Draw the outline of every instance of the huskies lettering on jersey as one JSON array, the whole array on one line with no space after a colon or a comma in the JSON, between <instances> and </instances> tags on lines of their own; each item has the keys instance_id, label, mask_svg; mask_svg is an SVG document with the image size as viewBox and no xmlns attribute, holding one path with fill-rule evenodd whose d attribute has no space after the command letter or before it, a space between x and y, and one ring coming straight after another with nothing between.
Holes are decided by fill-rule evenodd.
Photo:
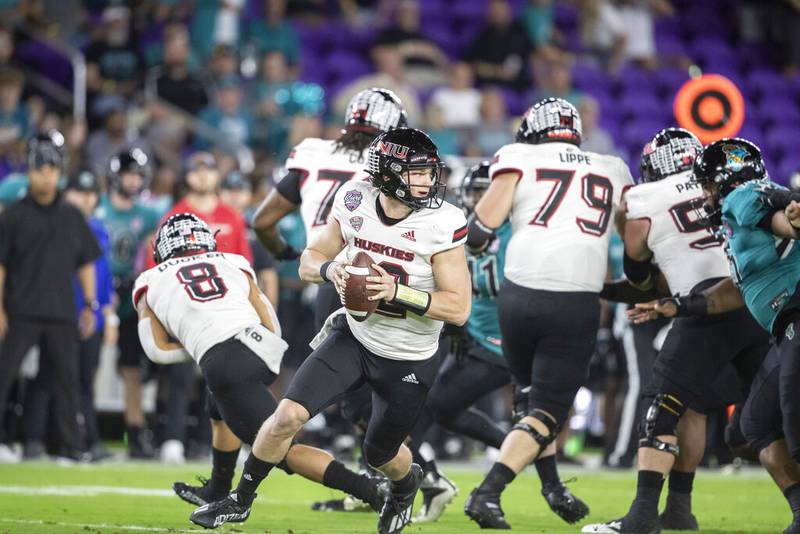
<instances>
[{"instance_id":1,"label":"huskies lettering on jersey","mask_svg":"<svg viewBox=\"0 0 800 534\"><path fill-rule=\"evenodd\" d=\"M414 260L415 255L413 252L407 251L364 239L353 237L353 244L358 248L368 251L377 253L397 259L410 262Z\"/></svg>"},{"instance_id":2,"label":"huskies lettering on jersey","mask_svg":"<svg viewBox=\"0 0 800 534\"><path fill-rule=\"evenodd\" d=\"M560 152L559 157L560 161L566 163L573 163L591 165L590 157L587 154L571 152Z\"/></svg>"}]
</instances>

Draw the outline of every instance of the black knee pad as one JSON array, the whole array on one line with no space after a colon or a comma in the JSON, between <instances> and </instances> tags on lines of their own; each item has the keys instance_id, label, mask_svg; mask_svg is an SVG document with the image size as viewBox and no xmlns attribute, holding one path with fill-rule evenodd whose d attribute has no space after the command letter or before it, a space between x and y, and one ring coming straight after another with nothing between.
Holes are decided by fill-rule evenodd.
<instances>
[{"instance_id":1,"label":"black knee pad","mask_svg":"<svg viewBox=\"0 0 800 534\"><path fill-rule=\"evenodd\" d=\"M365 440L362 446L362 451L364 458L369 466L376 469L394 459L399 450L399 446L391 450L383 447L377 446Z\"/></svg>"},{"instance_id":2,"label":"black knee pad","mask_svg":"<svg viewBox=\"0 0 800 534\"><path fill-rule=\"evenodd\" d=\"M684 403L671 394L660 393L655 396L639 426L639 446L652 448L673 454L677 456L679 452L678 446L661 440L656 436L665 435L677 436L677 425L680 418L687 409Z\"/></svg>"},{"instance_id":3,"label":"black knee pad","mask_svg":"<svg viewBox=\"0 0 800 534\"><path fill-rule=\"evenodd\" d=\"M532 417L542 422L548 428L549 434L544 436L536 429L532 426L522 421L516 423L511 430L520 430L529 434L540 446L539 455L556 439L561 429L561 427L550 414L542 410L534 409L528 416Z\"/></svg>"},{"instance_id":4,"label":"black knee pad","mask_svg":"<svg viewBox=\"0 0 800 534\"><path fill-rule=\"evenodd\" d=\"M512 413L512 422L517 423L530 412L529 406L530 404L530 397L531 387L530 385L524 386L514 383L513 388Z\"/></svg>"}]
</instances>

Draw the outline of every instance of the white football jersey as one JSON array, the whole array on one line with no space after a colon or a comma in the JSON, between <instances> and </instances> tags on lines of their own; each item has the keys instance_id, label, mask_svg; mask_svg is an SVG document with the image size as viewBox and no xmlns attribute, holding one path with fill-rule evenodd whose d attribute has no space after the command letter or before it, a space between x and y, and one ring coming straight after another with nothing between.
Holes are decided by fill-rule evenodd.
<instances>
[{"instance_id":1,"label":"white football jersey","mask_svg":"<svg viewBox=\"0 0 800 534\"><path fill-rule=\"evenodd\" d=\"M180 343L197 363L211 347L231 338L247 328L261 323L258 313L249 301L250 289L249 277L256 279L248 261L241 255L215 252L175 258L166 261L142 273L136 280L133 293L134 307L142 297L170 335ZM277 318L269 302L265 301L278 337L281 333Z\"/></svg>"},{"instance_id":2,"label":"white football jersey","mask_svg":"<svg viewBox=\"0 0 800 534\"><path fill-rule=\"evenodd\" d=\"M335 141L315 138L308 138L297 145L290 154L286 162L286 168L300 170L305 176L301 183L299 191L301 200L300 211L305 227L307 244L312 242L327 222L335 195L344 184L352 180L369 180L366 170L366 150L362 153L344 150L336 151Z\"/></svg>"},{"instance_id":3,"label":"white football jersey","mask_svg":"<svg viewBox=\"0 0 800 534\"><path fill-rule=\"evenodd\" d=\"M514 194L511 216L512 234L506 253L505 277L517 285L533 289L570 292L586 291L599 292L605 279L611 227L624 190L634 183L627 165L618 157L587 152L569 143L553 142L536 145L517 143L504 146L494 156L490 170L490 177L509 172L517 173L518 181Z\"/></svg>"},{"instance_id":4,"label":"white football jersey","mask_svg":"<svg viewBox=\"0 0 800 534\"><path fill-rule=\"evenodd\" d=\"M687 295L694 286L700 282L712 278L729 276L728 264L720 241L699 220L698 209L702 201L702 188L692 178L691 171L686 171L655 182L640 184L628 190L625 195L628 219L649 219L650 227L647 239L648 248L654 253L654 262L663 273L673 294Z\"/></svg>"},{"instance_id":5,"label":"white football jersey","mask_svg":"<svg viewBox=\"0 0 800 534\"><path fill-rule=\"evenodd\" d=\"M358 252L365 252L389 273L396 277L397 281L415 289L431 292L436 290L432 266L435 254L460 246L466 241L467 229L465 216L460 209L446 202L438 209L423 209L413 212L406 218L390 227L380 219L376 209L379 192L369 183L357 181L348 184L337 193L331 216L339 223L345 247L338 257L352 260ZM414 314L381 301L377 311L361 323L347 315L348 323L353 334L366 348L378 356L400 360L425 360L436 352L443 322Z\"/></svg>"}]
</instances>

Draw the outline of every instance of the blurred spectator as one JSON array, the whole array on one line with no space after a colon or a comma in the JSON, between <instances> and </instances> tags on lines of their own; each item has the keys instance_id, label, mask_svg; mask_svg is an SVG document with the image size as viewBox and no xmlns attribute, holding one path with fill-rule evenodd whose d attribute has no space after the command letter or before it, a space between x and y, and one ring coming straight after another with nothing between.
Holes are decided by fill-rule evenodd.
<instances>
[{"instance_id":1,"label":"blurred spectator","mask_svg":"<svg viewBox=\"0 0 800 534\"><path fill-rule=\"evenodd\" d=\"M592 97L584 94L577 106L581 118L582 128L582 132L581 149L602 154L618 154L612 138L610 134L599 125L599 119L600 111L598 102Z\"/></svg>"},{"instance_id":2,"label":"blurred spectator","mask_svg":"<svg viewBox=\"0 0 800 534\"><path fill-rule=\"evenodd\" d=\"M580 0L579 14L580 18L580 30L583 47L596 58L601 67L612 73L618 71L622 66L628 37L618 7L609 0Z\"/></svg>"},{"instance_id":3,"label":"blurred spectator","mask_svg":"<svg viewBox=\"0 0 800 534\"><path fill-rule=\"evenodd\" d=\"M514 138L508 117L506 105L501 91L497 89L485 89L482 93L482 99L480 108L481 120L481 125L475 133L472 142L465 152L467 156L486 159L492 156L502 146L513 142Z\"/></svg>"},{"instance_id":4,"label":"blurred spectator","mask_svg":"<svg viewBox=\"0 0 800 534\"><path fill-rule=\"evenodd\" d=\"M29 190L25 198L12 204L0 214L0 290L4 297L0 306L0 404L4 405L25 354L35 345L40 346L40 369L49 369L53 385L55 426L62 441L61 455L78 459L82 448L80 421L78 346L79 338L87 339L95 333L95 313L100 307L96 294L94 260L102 254L81 212L65 202L58 192L58 181L64 160L63 149L64 139L59 132L51 132L32 139L29 146L28 159ZM0 461L15 461L15 456L5 444L3 420L6 410L0 411ZM85 304L77 315L73 291L73 275L77 272Z\"/></svg>"},{"instance_id":5,"label":"blurred spectator","mask_svg":"<svg viewBox=\"0 0 800 534\"><path fill-rule=\"evenodd\" d=\"M150 90L160 98L195 116L208 102L203 82L200 78L191 73L189 67L190 52L189 43L189 36L185 26L175 24L165 28L164 56L163 66L154 70L149 80Z\"/></svg>"},{"instance_id":6,"label":"blurred spectator","mask_svg":"<svg viewBox=\"0 0 800 534\"><path fill-rule=\"evenodd\" d=\"M248 227L248 240L253 253L253 267L257 277L258 284L273 306L277 309L279 296L279 281L274 259L258 240L253 230ZM238 171L230 171L222 182L220 190L220 200L225 204L235 209L245 220L249 220L252 213L252 186L250 180Z\"/></svg>"},{"instance_id":7,"label":"blurred spectator","mask_svg":"<svg viewBox=\"0 0 800 534\"><path fill-rule=\"evenodd\" d=\"M216 48L221 45L227 46L234 50L238 49L241 38L240 19L240 12L244 6L246 0L197 0L190 25L191 29L190 33L192 42L192 49L203 59L209 57Z\"/></svg>"},{"instance_id":8,"label":"blurred spectator","mask_svg":"<svg viewBox=\"0 0 800 534\"><path fill-rule=\"evenodd\" d=\"M301 82L294 79L283 54L279 52L268 52L262 59L259 79L252 86L249 94L250 108L256 112L252 144L263 147L270 155L278 159L289 150L288 136L296 115L320 115L324 110L324 92L319 85Z\"/></svg>"},{"instance_id":9,"label":"blurred spectator","mask_svg":"<svg viewBox=\"0 0 800 534\"><path fill-rule=\"evenodd\" d=\"M7 66L13 63L14 45L14 37L12 31L7 27L0 25L0 66Z\"/></svg>"},{"instance_id":10,"label":"blurred spectator","mask_svg":"<svg viewBox=\"0 0 800 534\"><path fill-rule=\"evenodd\" d=\"M445 81L443 76L448 64L448 58L436 44L420 32L420 21L419 4L417 0L400 0L395 16L395 24L384 30L377 36L376 45L395 46L402 58L408 80L417 87L423 88L441 84Z\"/></svg>"},{"instance_id":11,"label":"blurred spectator","mask_svg":"<svg viewBox=\"0 0 800 534\"><path fill-rule=\"evenodd\" d=\"M80 407L85 427L84 450L91 461L99 461L112 456L100 440L94 403L94 378L100 357L100 346L104 338L115 340L119 319L111 308L111 272L108 262L109 248L108 233L102 223L92 215L98 203L100 191L100 181L92 171L82 171L70 177L63 199L80 210L89 225L102 253L95 261L95 284L99 306L95 313L96 329L92 336L80 341L78 352L80 388ZM54 377L47 366L40 366L36 377L27 388L25 406L25 445L22 456L27 460L37 459L43 455L45 450L44 442L47 435L48 415ZM80 284L77 278L73 282L76 308L79 314L85 304Z\"/></svg>"},{"instance_id":12,"label":"blurred spectator","mask_svg":"<svg viewBox=\"0 0 800 534\"><path fill-rule=\"evenodd\" d=\"M339 9L342 16L348 25L356 29L366 28L383 27L386 25L392 7L394 7L395 0L338 0Z\"/></svg>"},{"instance_id":13,"label":"blurred spectator","mask_svg":"<svg viewBox=\"0 0 800 534\"><path fill-rule=\"evenodd\" d=\"M232 208L221 202L218 191L220 186L220 174L216 159L209 152L195 152L188 160L185 181L187 192L186 196L174 205L171 210L164 215L163 220L176 213L193 213L204 220L216 234L217 246L220 251L243 255L252 265L253 255L248 240L247 227L243 217ZM146 261L146 269L155 266L153 259L149 254Z\"/></svg>"},{"instance_id":14,"label":"blurred spectator","mask_svg":"<svg viewBox=\"0 0 800 534\"><path fill-rule=\"evenodd\" d=\"M130 10L125 6L110 6L103 11L102 38L91 43L86 51L87 71L87 83L90 99L93 102L104 95L119 95L131 98L138 87L139 75L142 64L138 51L130 37Z\"/></svg>"},{"instance_id":15,"label":"blurred spectator","mask_svg":"<svg viewBox=\"0 0 800 534\"><path fill-rule=\"evenodd\" d=\"M124 101L114 101L105 117L103 128L95 131L89 136L86 145L85 161L91 170L99 175L104 175L107 169L108 164L112 157L123 149L135 147L147 152L145 144L142 140L136 138L128 128L128 120Z\"/></svg>"},{"instance_id":16,"label":"blurred spectator","mask_svg":"<svg viewBox=\"0 0 800 534\"><path fill-rule=\"evenodd\" d=\"M464 58L472 63L479 85L495 84L517 90L525 90L529 85L527 60L533 48L522 25L513 19L511 8L507 0L490 0L489 4L486 24L467 50Z\"/></svg>"},{"instance_id":17,"label":"blurred spectator","mask_svg":"<svg viewBox=\"0 0 800 534\"><path fill-rule=\"evenodd\" d=\"M432 94L430 102L438 107L442 115L442 123L444 127L453 128L469 128L478 126L480 119L480 114L479 110L481 98L480 91L473 87L474 78L471 66L464 62L454 62L449 68L449 82L447 86L436 89Z\"/></svg>"},{"instance_id":18,"label":"blurred spectator","mask_svg":"<svg viewBox=\"0 0 800 534\"><path fill-rule=\"evenodd\" d=\"M10 169L20 170L24 166L25 148L25 141L31 133L31 127L27 107L20 102L24 81L23 73L14 68L3 65L0 69L0 173L5 174Z\"/></svg>"},{"instance_id":19,"label":"blurred spectator","mask_svg":"<svg viewBox=\"0 0 800 534\"><path fill-rule=\"evenodd\" d=\"M214 50L211 58L210 69L211 81L215 83L225 79L238 76L239 72L239 59L235 50L229 46L225 45L219 45Z\"/></svg>"},{"instance_id":20,"label":"blurred spectator","mask_svg":"<svg viewBox=\"0 0 800 534\"><path fill-rule=\"evenodd\" d=\"M529 0L522 13L521 22L525 29L529 39L535 48L539 48L551 45L555 38L555 34L553 0Z\"/></svg>"},{"instance_id":21,"label":"blurred spectator","mask_svg":"<svg viewBox=\"0 0 800 534\"><path fill-rule=\"evenodd\" d=\"M578 107L584 95L581 91L575 89L572 84L571 63L562 55L558 55L551 58L532 57L537 85L531 96L531 104L550 97L563 98Z\"/></svg>"},{"instance_id":22,"label":"blurred spectator","mask_svg":"<svg viewBox=\"0 0 800 534\"><path fill-rule=\"evenodd\" d=\"M374 87L383 87L389 89L395 93L401 101L407 113L410 126L419 125L422 118L420 103L415 90L406 79L402 58L399 53L394 47L386 46L375 46L371 52L376 69L375 73L366 75L353 81L342 89L335 97L333 113L338 116L343 116L352 97L362 90Z\"/></svg>"},{"instance_id":23,"label":"blurred spectator","mask_svg":"<svg viewBox=\"0 0 800 534\"><path fill-rule=\"evenodd\" d=\"M253 126L253 118L248 107L244 104L242 90L239 79L235 77L230 77L220 81L217 85L213 103L201 111L197 118L220 131L222 138L234 145L240 144L245 145L249 143ZM209 148L209 143L202 139L196 139L195 144L198 148Z\"/></svg>"},{"instance_id":24,"label":"blurred spectator","mask_svg":"<svg viewBox=\"0 0 800 534\"><path fill-rule=\"evenodd\" d=\"M431 102L427 108L425 132L429 135L436 145L440 154L450 154L455 155L460 153L459 146L459 137L458 133L455 129L445 126L443 119L443 114L441 108L436 104Z\"/></svg>"},{"instance_id":25,"label":"blurred spectator","mask_svg":"<svg viewBox=\"0 0 800 534\"><path fill-rule=\"evenodd\" d=\"M147 188L151 171L148 159L142 151L136 149L117 153L101 174L107 178L108 194L101 197L96 216L104 225L110 236L110 262L116 296L116 312L120 320L118 341L119 353L117 366L123 380L125 400L125 419L128 455L132 458L151 458L154 454L150 434L146 429L141 397L142 379L141 369L144 355L138 336L138 318L131 301L133 285L136 275L135 260L138 247L154 231L159 219L159 213L140 202L141 193Z\"/></svg>"},{"instance_id":26,"label":"blurred spectator","mask_svg":"<svg viewBox=\"0 0 800 534\"><path fill-rule=\"evenodd\" d=\"M619 0L619 15L626 38L624 57L648 69L655 69L658 65L658 61L656 51L654 21L654 16L670 16L674 14L674 10L668 0Z\"/></svg>"},{"instance_id":27,"label":"blurred spectator","mask_svg":"<svg viewBox=\"0 0 800 534\"><path fill-rule=\"evenodd\" d=\"M267 52L275 51L282 52L292 66L296 65L300 58L300 45L295 31L289 22L285 20L286 0L264 0L264 19L251 22L248 28L247 37L248 44L255 47L255 51L259 56Z\"/></svg>"}]
</instances>

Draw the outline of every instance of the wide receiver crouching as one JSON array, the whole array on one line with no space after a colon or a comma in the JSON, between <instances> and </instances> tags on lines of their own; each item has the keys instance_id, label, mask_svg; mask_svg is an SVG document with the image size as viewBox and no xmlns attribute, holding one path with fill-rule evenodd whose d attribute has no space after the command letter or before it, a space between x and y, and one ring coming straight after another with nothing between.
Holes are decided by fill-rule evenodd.
<instances>
[{"instance_id":1,"label":"wide receiver crouching","mask_svg":"<svg viewBox=\"0 0 800 534\"><path fill-rule=\"evenodd\" d=\"M330 280L343 295L350 276L344 269L359 251L365 251L377 262L372 266L381 276L368 276L366 288L375 292L369 299L381 301L376 311L361 323L342 310L332 314L315 340L315 350L297 372L277 410L262 426L235 492L227 498L196 510L191 519L202 526L214 527L235 517L247 518L258 485L285 457L294 436L308 419L365 383L372 388L372 412L362 448L367 462L390 478L390 488L380 511L378 533L399 533L410 520L414 497L422 479L422 469L411 461L411 453L403 444L421 412L438 367L436 355L443 321L463 325L470 313L470 280L463 247L467 232L463 212L442 200L444 187L439 184L440 161L435 144L422 131L400 127L378 137L370 147L367 167L373 183L350 182L338 191L325 229L302 254L300 272L302 279L316 284Z\"/></svg>"},{"instance_id":2,"label":"wide receiver crouching","mask_svg":"<svg viewBox=\"0 0 800 534\"><path fill-rule=\"evenodd\" d=\"M276 408L277 402L268 389L280 371L280 363L287 346L280 336L280 326L271 304L255 285L255 276L246 259L239 255L216 252L216 242L207 224L192 213L180 213L166 219L156 236L154 256L157 266L138 276L132 297L139 314L138 332L145 352L155 363L168 364L194 360L199 364L209 389L209 413L218 424L226 423L237 437L247 443L252 443L263 422ZM281 465L283 469L352 494L376 507L380 504L378 484L375 480L351 472L326 452L302 445L293 445ZM220 455L229 454L230 458L216 459L209 487L225 495L230 488L239 446L237 439L227 447L222 441L213 443ZM245 516L230 516L228 520L245 520Z\"/></svg>"}]
</instances>

